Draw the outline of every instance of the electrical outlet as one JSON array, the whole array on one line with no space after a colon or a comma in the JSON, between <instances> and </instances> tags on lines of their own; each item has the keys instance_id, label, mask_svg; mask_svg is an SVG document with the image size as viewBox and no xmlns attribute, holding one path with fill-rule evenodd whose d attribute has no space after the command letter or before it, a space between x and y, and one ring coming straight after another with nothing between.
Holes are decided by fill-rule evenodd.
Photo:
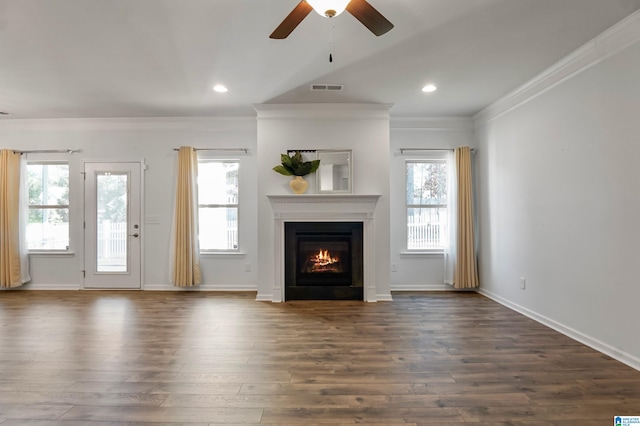
<instances>
[{"instance_id":1,"label":"electrical outlet","mask_svg":"<svg viewBox=\"0 0 640 426\"><path fill-rule=\"evenodd\" d=\"M391 271L393 272L397 272L397 266L394 262L392 265L391 263Z\"/></svg>"},{"instance_id":2,"label":"electrical outlet","mask_svg":"<svg viewBox=\"0 0 640 426\"><path fill-rule=\"evenodd\" d=\"M251 270L251 265L250 263L246 263L245 266L245 272L250 272Z\"/></svg>"},{"instance_id":3,"label":"electrical outlet","mask_svg":"<svg viewBox=\"0 0 640 426\"><path fill-rule=\"evenodd\" d=\"M526 278L524 277L520 277L520 289L523 289L523 291L526 287Z\"/></svg>"}]
</instances>

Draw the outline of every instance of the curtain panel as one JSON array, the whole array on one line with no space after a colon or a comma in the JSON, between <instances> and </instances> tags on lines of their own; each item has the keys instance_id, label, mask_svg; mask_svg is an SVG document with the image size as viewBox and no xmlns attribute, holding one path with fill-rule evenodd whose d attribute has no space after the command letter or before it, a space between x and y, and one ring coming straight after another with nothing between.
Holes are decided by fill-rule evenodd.
<instances>
[{"instance_id":1,"label":"curtain panel","mask_svg":"<svg viewBox=\"0 0 640 426\"><path fill-rule=\"evenodd\" d=\"M473 189L473 177L471 151L469 147L455 148L455 161L457 192L456 202L457 218L456 222L455 254L454 287L459 289L470 288L477 288L479 284L476 253L474 200Z\"/></svg>"},{"instance_id":2,"label":"curtain panel","mask_svg":"<svg viewBox=\"0 0 640 426\"><path fill-rule=\"evenodd\" d=\"M170 281L177 287L190 287L200 284L202 280L200 265L198 234L198 205L197 182L197 154L194 148L184 146L179 149L175 206L172 234L171 257L170 261L171 269Z\"/></svg>"},{"instance_id":3,"label":"curtain panel","mask_svg":"<svg viewBox=\"0 0 640 426\"><path fill-rule=\"evenodd\" d=\"M26 180L26 160L13 150L0 150L0 288L18 287L30 280L28 251L26 235L26 229L28 218L28 190Z\"/></svg>"}]
</instances>

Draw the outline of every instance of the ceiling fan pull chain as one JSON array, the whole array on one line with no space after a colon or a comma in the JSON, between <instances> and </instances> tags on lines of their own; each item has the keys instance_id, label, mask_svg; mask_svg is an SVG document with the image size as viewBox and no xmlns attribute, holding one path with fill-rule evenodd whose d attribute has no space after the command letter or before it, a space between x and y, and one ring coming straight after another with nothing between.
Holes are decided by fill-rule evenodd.
<instances>
[{"instance_id":1,"label":"ceiling fan pull chain","mask_svg":"<svg viewBox=\"0 0 640 426\"><path fill-rule=\"evenodd\" d=\"M333 56L335 52L334 30L334 26L332 22L329 23L330 27L330 48L329 61L332 65L333 63ZM332 71L335 71L335 66L334 66Z\"/></svg>"}]
</instances>

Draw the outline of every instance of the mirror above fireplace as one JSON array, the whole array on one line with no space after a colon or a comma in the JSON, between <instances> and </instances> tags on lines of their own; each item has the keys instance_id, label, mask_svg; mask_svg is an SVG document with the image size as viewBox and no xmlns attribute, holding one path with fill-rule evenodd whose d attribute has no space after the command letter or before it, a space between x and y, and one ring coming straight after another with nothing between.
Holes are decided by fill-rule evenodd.
<instances>
[{"instance_id":1,"label":"mirror above fireplace","mask_svg":"<svg viewBox=\"0 0 640 426\"><path fill-rule=\"evenodd\" d=\"M352 165L352 150L317 150L317 159L321 159L319 168L317 171L317 193L352 193L352 178L353 174Z\"/></svg>"}]
</instances>

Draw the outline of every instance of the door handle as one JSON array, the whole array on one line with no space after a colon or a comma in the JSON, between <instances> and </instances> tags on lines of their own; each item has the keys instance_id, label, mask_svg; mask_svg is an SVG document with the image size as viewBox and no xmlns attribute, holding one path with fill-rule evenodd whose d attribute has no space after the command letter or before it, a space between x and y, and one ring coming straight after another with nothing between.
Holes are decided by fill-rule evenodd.
<instances>
[{"instance_id":1,"label":"door handle","mask_svg":"<svg viewBox=\"0 0 640 426\"><path fill-rule=\"evenodd\" d=\"M137 233L133 233L135 234L129 234L127 235L131 236L135 238L138 238L139 236L139 234Z\"/></svg>"}]
</instances>

